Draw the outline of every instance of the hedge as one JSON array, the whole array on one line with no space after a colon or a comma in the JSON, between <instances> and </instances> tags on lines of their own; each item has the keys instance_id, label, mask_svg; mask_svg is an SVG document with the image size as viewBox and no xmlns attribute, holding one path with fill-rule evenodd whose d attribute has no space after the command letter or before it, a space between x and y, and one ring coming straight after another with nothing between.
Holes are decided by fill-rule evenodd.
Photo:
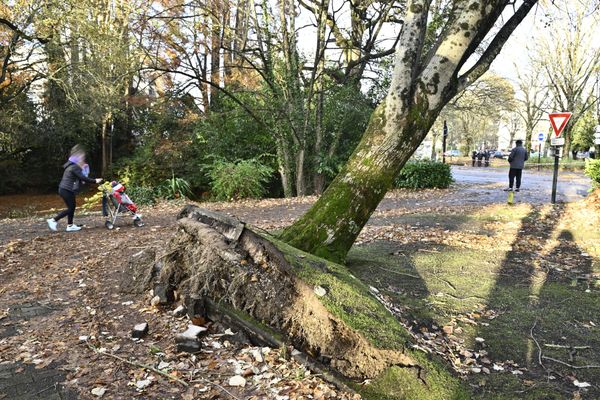
<instances>
[{"instance_id":1,"label":"hedge","mask_svg":"<svg viewBox=\"0 0 600 400\"><path fill-rule=\"evenodd\" d=\"M425 188L448 188L453 181L450 165L437 162L419 161L406 163L395 180L395 187L400 188L422 189Z\"/></svg>"}]
</instances>

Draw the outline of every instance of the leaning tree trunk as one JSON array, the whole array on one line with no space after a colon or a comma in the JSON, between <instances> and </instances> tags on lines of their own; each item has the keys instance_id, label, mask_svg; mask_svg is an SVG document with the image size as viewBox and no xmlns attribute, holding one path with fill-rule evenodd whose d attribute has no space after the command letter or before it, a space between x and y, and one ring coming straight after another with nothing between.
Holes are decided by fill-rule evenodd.
<instances>
[{"instance_id":1,"label":"leaning tree trunk","mask_svg":"<svg viewBox=\"0 0 600 400\"><path fill-rule=\"evenodd\" d=\"M424 48L426 32L429 1L413 0L407 3L404 22L395 55L395 66L388 95L372 116L363 138L347 164L320 198L307 213L280 235L283 240L296 247L331 260L342 261L372 213L390 187L396 175L422 141L442 108L458 91L462 90L482 75L489 67L510 35L538 1L525 0L510 19L502 26L477 62L466 72L459 76L462 66L475 52L508 4L508 0L484 2L457 1L447 27L431 49Z\"/></svg>"},{"instance_id":2,"label":"leaning tree trunk","mask_svg":"<svg viewBox=\"0 0 600 400\"><path fill-rule=\"evenodd\" d=\"M397 174L427 133L435 118L434 113L424 120L420 112L413 112L418 117L414 121L411 116L405 115L405 126L401 135L395 135L395 128L386 123L385 103L377 108L372 116L367 130L357 148L344 168L310 210L298 221L283 232L280 238L293 246L321 257L341 262L370 216L390 187Z\"/></svg>"}]
</instances>

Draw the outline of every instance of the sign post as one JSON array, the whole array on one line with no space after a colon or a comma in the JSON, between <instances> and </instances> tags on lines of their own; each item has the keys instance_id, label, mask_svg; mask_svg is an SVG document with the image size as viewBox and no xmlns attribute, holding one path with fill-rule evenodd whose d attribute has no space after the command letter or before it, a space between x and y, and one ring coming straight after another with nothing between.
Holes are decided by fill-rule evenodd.
<instances>
[{"instance_id":1,"label":"sign post","mask_svg":"<svg viewBox=\"0 0 600 400\"><path fill-rule=\"evenodd\" d=\"M541 168L541 154L542 144L545 140L545 136L543 132L540 132L538 135L538 172Z\"/></svg>"},{"instance_id":2,"label":"sign post","mask_svg":"<svg viewBox=\"0 0 600 400\"><path fill-rule=\"evenodd\" d=\"M595 158L600 158L600 125L597 125L595 128L594 138L595 152Z\"/></svg>"},{"instance_id":3,"label":"sign post","mask_svg":"<svg viewBox=\"0 0 600 400\"><path fill-rule=\"evenodd\" d=\"M448 129L446 120L444 120L443 131L443 162L445 165L446 147L447 143Z\"/></svg>"},{"instance_id":4,"label":"sign post","mask_svg":"<svg viewBox=\"0 0 600 400\"><path fill-rule=\"evenodd\" d=\"M551 144L554 148L554 168L551 200L552 204L556 204L556 197L558 176L558 172L560 153L560 147L564 145L566 139L562 137L562 133L570 118L573 113L567 112L562 113L553 113L549 114L550 122L554 132L554 135L551 139Z\"/></svg>"}]
</instances>

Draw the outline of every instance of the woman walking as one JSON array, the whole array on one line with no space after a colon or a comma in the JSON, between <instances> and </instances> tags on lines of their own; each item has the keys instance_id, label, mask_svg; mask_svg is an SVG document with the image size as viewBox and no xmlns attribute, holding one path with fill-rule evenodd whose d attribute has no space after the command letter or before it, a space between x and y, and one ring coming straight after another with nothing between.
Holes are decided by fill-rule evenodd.
<instances>
[{"instance_id":1,"label":"woman walking","mask_svg":"<svg viewBox=\"0 0 600 400\"><path fill-rule=\"evenodd\" d=\"M85 152L82 146L77 145L72 148L70 157L67 162L63 165L64 171L62 178L60 182L58 192L64 201L67 207L53 218L47 220L48 225L51 230L57 231L58 221L67 215L68 221L67 232L79 231L82 227L73 224L74 213L76 206L76 195L81 190L81 186L85 183L101 183L103 179L99 178L93 179L88 177L82 169L85 165Z\"/></svg>"}]
</instances>

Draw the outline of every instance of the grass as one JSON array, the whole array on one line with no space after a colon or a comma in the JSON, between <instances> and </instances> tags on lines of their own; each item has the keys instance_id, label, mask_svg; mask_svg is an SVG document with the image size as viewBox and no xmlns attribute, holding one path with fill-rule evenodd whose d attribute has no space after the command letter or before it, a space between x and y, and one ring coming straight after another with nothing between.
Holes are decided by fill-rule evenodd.
<instances>
[{"instance_id":1,"label":"grass","mask_svg":"<svg viewBox=\"0 0 600 400\"><path fill-rule=\"evenodd\" d=\"M380 222L376 228L400 227L402 241L380 240L354 247L349 254L346 267L326 261L277 242L300 277L310 286L323 286L328 294L320 299L331 313L359 332L377 348L404 349L426 369L425 384L416 375L416 369L393 367L367 384L350 383L367 399L535 399L600 398L599 368L575 369L545 358L541 366L538 359L543 356L577 366L600 365L600 323L598 309L600 300L600 264L600 230L588 228L600 225L600 214L581 203L560 206L492 205L461 213L454 210L394 216ZM467 349L487 350L489 359L502 365L516 364L523 369L523 375L514 375L508 371L474 374L459 378L440 358L427 356L410 348L412 340L409 334L370 292L369 286L376 288L403 309L403 316L421 326L453 324L463 330L457 335ZM592 388L580 390L572 383L574 379L592 384ZM476 323L465 323L464 316L474 319ZM476 337L485 338L484 344L477 344ZM568 346L582 347L574 353ZM543 350L540 354L534 338Z\"/></svg>"},{"instance_id":2,"label":"grass","mask_svg":"<svg viewBox=\"0 0 600 400\"><path fill-rule=\"evenodd\" d=\"M572 398L577 390L571 379L588 382L596 386L581 394L599 398L600 369L575 369L544 359L544 367L538 366L539 354L530 332L542 347L542 355L576 365L600 365L600 280L592 274L600 274L600 229L590 229L591 225L600 223L597 213L579 204L562 208L545 207L534 209L528 205L487 207L472 215L425 215L422 219L413 215L393 222L414 224L415 220L425 221L418 227L423 236L427 236L432 226L426 221L437 221L447 228L448 236L466 231L481 238L481 247L473 243L463 246L449 245L437 242L403 244L391 241L378 241L353 248L348 258L348 269L362 281L383 291L406 310L407 315L421 323L443 326L456 317L475 311L492 310L498 317L478 324L457 324L464 330L460 336L467 346L476 347L474 337L485 337L485 348L492 360L502 362L511 360L527 369L521 377L509 373L473 374L468 377L469 384L476 388L475 397L489 399L535 399ZM568 349L546 347L551 345L588 347L573 355ZM404 392L404 398L412 398Z\"/></svg>"}]
</instances>

